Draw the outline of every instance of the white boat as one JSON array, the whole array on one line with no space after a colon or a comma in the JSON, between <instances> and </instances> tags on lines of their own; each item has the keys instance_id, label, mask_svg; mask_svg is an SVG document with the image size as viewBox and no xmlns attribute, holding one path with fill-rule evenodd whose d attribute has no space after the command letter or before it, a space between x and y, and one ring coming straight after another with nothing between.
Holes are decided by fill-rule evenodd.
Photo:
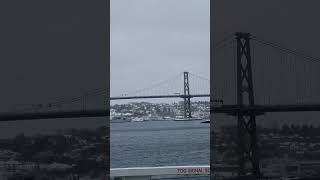
<instances>
[{"instance_id":1,"label":"white boat","mask_svg":"<svg viewBox=\"0 0 320 180\"><path fill-rule=\"evenodd\" d=\"M131 120L133 122L143 122L145 120L142 118L136 117Z\"/></svg>"},{"instance_id":2,"label":"white boat","mask_svg":"<svg viewBox=\"0 0 320 180\"><path fill-rule=\"evenodd\" d=\"M198 120L202 120L202 118L196 117L186 118L182 116L176 116L174 119L174 121L187 121Z\"/></svg>"},{"instance_id":3,"label":"white boat","mask_svg":"<svg viewBox=\"0 0 320 180\"><path fill-rule=\"evenodd\" d=\"M165 121L169 121L174 119L173 118L166 116L168 117L165 117L161 118Z\"/></svg>"}]
</instances>

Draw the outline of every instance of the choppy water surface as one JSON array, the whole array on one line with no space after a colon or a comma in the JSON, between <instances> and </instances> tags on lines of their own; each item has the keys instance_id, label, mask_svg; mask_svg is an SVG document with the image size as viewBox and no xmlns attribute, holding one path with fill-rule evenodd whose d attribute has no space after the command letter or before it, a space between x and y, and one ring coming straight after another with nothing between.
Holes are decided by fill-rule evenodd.
<instances>
[{"instance_id":1,"label":"choppy water surface","mask_svg":"<svg viewBox=\"0 0 320 180\"><path fill-rule=\"evenodd\" d=\"M210 140L209 135L210 125L199 123L202 121L146 121L144 122L115 123L111 123L110 132L111 140L110 144L111 164L111 168L139 167L152 166L192 165L208 165L210 161L209 151L210 153L209 140Z\"/></svg>"},{"instance_id":2,"label":"choppy water surface","mask_svg":"<svg viewBox=\"0 0 320 180\"><path fill-rule=\"evenodd\" d=\"M209 139L210 124L199 123L202 121L147 121L143 122L115 123L111 123L110 142L111 168L141 167L156 166L172 166L176 165L180 166L187 165L208 165L210 161L209 151L210 153L210 137ZM195 179L208 179L208 177L198 177Z\"/></svg>"}]
</instances>

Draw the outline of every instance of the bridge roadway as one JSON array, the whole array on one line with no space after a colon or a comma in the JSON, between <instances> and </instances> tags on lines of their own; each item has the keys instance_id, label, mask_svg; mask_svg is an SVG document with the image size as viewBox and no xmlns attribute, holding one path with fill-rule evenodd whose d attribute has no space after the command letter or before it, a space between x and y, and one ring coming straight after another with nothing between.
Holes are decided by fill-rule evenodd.
<instances>
[{"instance_id":1,"label":"bridge roadway","mask_svg":"<svg viewBox=\"0 0 320 180\"><path fill-rule=\"evenodd\" d=\"M114 97L110 97L110 100L114 100L131 99L144 99L151 98L149 99L154 98L185 98L202 97L210 97L210 94L196 94L194 95L164 95L148 96L124 96Z\"/></svg>"},{"instance_id":2,"label":"bridge roadway","mask_svg":"<svg viewBox=\"0 0 320 180\"><path fill-rule=\"evenodd\" d=\"M27 120L47 119L68 118L73 118L94 117L105 117L110 115L110 110L102 109L96 109L94 110L82 110L60 111L51 111L43 112L45 111L31 112L23 112L19 113L11 112L4 112L0 113L0 121L6 121ZM152 96L138 96L116 97L110 97L110 100L131 99L155 98L183 98L204 97L210 97L210 94L197 94L195 95L174 95Z\"/></svg>"},{"instance_id":3,"label":"bridge roadway","mask_svg":"<svg viewBox=\"0 0 320 180\"><path fill-rule=\"evenodd\" d=\"M261 114L269 112L289 112L316 111L320 111L320 104L301 104L289 105L283 104L279 104L277 105L256 105L251 107L247 106L244 106L240 107L237 105L227 105L215 106L211 109L211 113L221 113L232 114L241 113L246 114L250 112L253 112L257 114Z\"/></svg>"},{"instance_id":4,"label":"bridge roadway","mask_svg":"<svg viewBox=\"0 0 320 180\"><path fill-rule=\"evenodd\" d=\"M104 109L98 109L94 110L84 110L64 111L57 111L37 112L33 112L13 113L10 112L6 113L0 113L0 121L8 121L27 120L31 120L48 119L67 118L74 118L93 117L106 117L110 115L110 110Z\"/></svg>"},{"instance_id":5,"label":"bridge roadway","mask_svg":"<svg viewBox=\"0 0 320 180\"><path fill-rule=\"evenodd\" d=\"M5 113L5 112L0 113L0 121L5 121L28 120L47 119L68 118L72 118L95 117L106 117L110 115L110 109L96 109L94 110L86 110L64 111L58 111L36 112L25 112L19 113L9 112ZM211 113L225 113L230 114L243 113L247 113L251 111L258 114L270 112L283 112L306 111L320 111L320 104L299 104L297 105L258 105L251 107L246 106L241 108L235 105L227 105L215 106L211 109Z\"/></svg>"}]
</instances>

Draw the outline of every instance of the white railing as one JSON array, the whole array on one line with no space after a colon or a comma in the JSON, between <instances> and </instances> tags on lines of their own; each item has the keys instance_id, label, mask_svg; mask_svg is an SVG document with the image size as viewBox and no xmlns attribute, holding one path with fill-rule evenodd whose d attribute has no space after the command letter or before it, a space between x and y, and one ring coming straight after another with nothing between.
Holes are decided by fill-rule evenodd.
<instances>
[{"instance_id":1,"label":"white railing","mask_svg":"<svg viewBox=\"0 0 320 180\"><path fill-rule=\"evenodd\" d=\"M174 166L152 167L145 167L123 168L116 168L110 169L110 177L112 177L118 180L150 180L152 176L173 175L210 175L210 166L208 165L199 165L195 166Z\"/></svg>"}]
</instances>

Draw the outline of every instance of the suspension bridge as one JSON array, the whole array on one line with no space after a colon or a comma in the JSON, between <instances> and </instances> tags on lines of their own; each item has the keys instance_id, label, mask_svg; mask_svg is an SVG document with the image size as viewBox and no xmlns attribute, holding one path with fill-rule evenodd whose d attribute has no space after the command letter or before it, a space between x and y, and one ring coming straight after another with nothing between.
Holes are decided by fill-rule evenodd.
<instances>
[{"instance_id":1,"label":"suspension bridge","mask_svg":"<svg viewBox=\"0 0 320 180\"><path fill-rule=\"evenodd\" d=\"M91 107L90 100L94 104L100 104L100 107L106 105L107 101L119 100L138 99L174 98L180 98L184 100L183 107L184 117L191 119L192 115L191 98L204 97L210 97L210 80L195 74L187 72L183 72L158 83L153 84L149 87L129 92L122 93L122 95L107 98L107 89L103 88L92 90L94 91L89 91L80 96L71 98L65 98L57 101L28 105L27 107L17 108L12 112L4 113L0 113L0 121L26 120L37 119L59 118L80 117L92 117L107 116L109 115L109 111L105 109L96 109ZM221 100L216 100L214 101L221 102Z\"/></svg>"},{"instance_id":2,"label":"suspension bridge","mask_svg":"<svg viewBox=\"0 0 320 180\"><path fill-rule=\"evenodd\" d=\"M220 106L216 106L212 105L210 109L211 114L222 114L235 117L237 124L237 144L236 148L237 156L237 164L238 168L237 172L239 176L251 175L257 177L262 177L262 173L260 167L260 151L258 143L256 118L267 113L284 112L293 112L320 111L320 88L318 71L320 67L320 59L308 55L299 51L284 47L278 43L267 41L250 33L238 32L225 38L213 46L212 57L211 77L213 77L211 92L211 101L216 97L221 97L225 103ZM213 166L211 166L211 172L215 172ZM213 127L213 122L211 121L211 127ZM210 139L214 143L213 138Z\"/></svg>"},{"instance_id":3,"label":"suspension bridge","mask_svg":"<svg viewBox=\"0 0 320 180\"><path fill-rule=\"evenodd\" d=\"M212 47L211 64L211 75L212 80L211 87L209 87L210 80L188 72L184 72L175 77L147 88L132 92L128 92L118 96L109 97L108 90L104 88L97 89L75 98L69 98L54 102L37 104L27 108L17 109L11 113L4 113L0 114L0 121L35 119L57 118L76 117L86 117L109 116L109 109L99 109L90 107L90 101L95 98L100 99L101 103L105 104L110 100L140 99L151 98L182 98L184 101L184 116L191 117L190 99L197 97L210 97L211 107L210 109L212 114L225 114L236 118L238 133L237 149L238 175L240 176L250 174L256 176L261 176L259 149L256 126L256 118L267 113L282 112L293 112L320 111L320 86L319 79L320 59L306 54L300 51L291 49L283 46L279 43L268 41L253 34L240 32L228 36L221 41L215 43ZM224 103L216 106L215 102L223 102ZM214 172L214 166L210 166L212 172ZM211 121L211 127L213 127L213 121Z\"/></svg>"},{"instance_id":4,"label":"suspension bridge","mask_svg":"<svg viewBox=\"0 0 320 180\"><path fill-rule=\"evenodd\" d=\"M131 92L128 92L122 95L123 96L110 97L110 100L138 99L159 98L182 98L184 101L183 107L184 109L184 118L191 118L192 116L191 98L202 97L210 97L210 80L201 76L187 72L184 72L177 75L159 83L155 84L150 87ZM221 101L216 100L214 101L220 102Z\"/></svg>"}]
</instances>

